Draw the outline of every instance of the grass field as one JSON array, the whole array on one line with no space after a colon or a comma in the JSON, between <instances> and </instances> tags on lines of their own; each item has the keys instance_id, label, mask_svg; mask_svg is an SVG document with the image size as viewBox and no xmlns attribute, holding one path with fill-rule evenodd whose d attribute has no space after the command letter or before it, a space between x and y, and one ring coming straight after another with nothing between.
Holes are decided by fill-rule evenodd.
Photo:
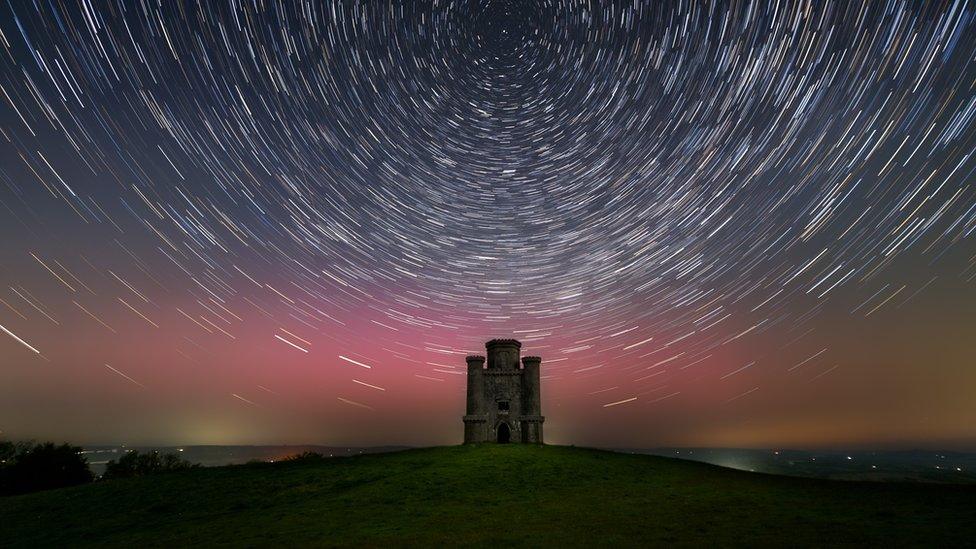
<instances>
[{"instance_id":1,"label":"grass field","mask_svg":"<svg viewBox=\"0 0 976 549\"><path fill-rule=\"evenodd\" d=\"M145 478L110 481L85 486L0 499L0 547L72 546L279 545L437 546L462 543L498 547L513 545L625 546L670 545L746 546L905 545L958 546L976 543L976 486L836 482L753 474L687 461L567 447L502 445L431 448L365 456L200 469Z\"/></svg>"}]
</instances>

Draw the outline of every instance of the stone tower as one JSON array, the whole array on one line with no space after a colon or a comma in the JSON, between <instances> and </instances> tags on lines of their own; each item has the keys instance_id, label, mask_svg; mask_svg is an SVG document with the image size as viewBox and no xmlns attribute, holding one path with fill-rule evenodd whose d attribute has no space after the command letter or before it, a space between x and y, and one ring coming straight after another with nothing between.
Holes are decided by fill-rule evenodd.
<instances>
[{"instance_id":1,"label":"stone tower","mask_svg":"<svg viewBox=\"0 0 976 549\"><path fill-rule=\"evenodd\" d=\"M543 443L543 427L544 418L541 414L540 371L541 357L523 357L519 366L521 342L512 339L495 339L486 343L487 369L484 356L467 356L467 403L466 414L464 418L464 443L501 442Z\"/></svg>"}]
</instances>

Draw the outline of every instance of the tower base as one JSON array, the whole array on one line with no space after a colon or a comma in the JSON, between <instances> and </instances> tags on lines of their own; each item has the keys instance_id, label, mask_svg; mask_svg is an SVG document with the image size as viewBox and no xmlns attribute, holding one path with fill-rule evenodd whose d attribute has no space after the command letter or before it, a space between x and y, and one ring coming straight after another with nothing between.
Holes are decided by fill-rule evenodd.
<instances>
[{"instance_id":1,"label":"tower base","mask_svg":"<svg viewBox=\"0 0 976 549\"><path fill-rule=\"evenodd\" d=\"M464 427L464 444L487 442L487 415L466 415L463 417Z\"/></svg>"}]
</instances>

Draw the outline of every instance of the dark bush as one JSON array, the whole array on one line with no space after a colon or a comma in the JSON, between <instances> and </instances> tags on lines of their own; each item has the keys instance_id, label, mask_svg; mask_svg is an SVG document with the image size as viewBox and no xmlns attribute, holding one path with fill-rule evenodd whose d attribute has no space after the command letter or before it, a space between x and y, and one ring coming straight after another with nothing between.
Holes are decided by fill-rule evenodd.
<instances>
[{"instance_id":1,"label":"dark bush","mask_svg":"<svg viewBox=\"0 0 976 549\"><path fill-rule=\"evenodd\" d=\"M324 459L323 455L319 453L310 451L305 451L300 453L290 455L285 457L283 461L311 461Z\"/></svg>"},{"instance_id":2,"label":"dark bush","mask_svg":"<svg viewBox=\"0 0 976 549\"><path fill-rule=\"evenodd\" d=\"M157 451L142 452L136 451L129 451L119 459L108 462L102 478L107 479L126 478L150 475L158 473L191 469L200 466L183 459L174 453L161 454Z\"/></svg>"},{"instance_id":3,"label":"dark bush","mask_svg":"<svg viewBox=\"0 0 976 549\"><path fill-rule=\"evenodd\" d=\"M89 468L86 458L81 455L81 448L65 444L59 446L49 442L41 444L24 443L17 445L5 442L0 445L0 494L17 494L69 486L91 482L94 476Z\"/></svg>"}]
</instances>

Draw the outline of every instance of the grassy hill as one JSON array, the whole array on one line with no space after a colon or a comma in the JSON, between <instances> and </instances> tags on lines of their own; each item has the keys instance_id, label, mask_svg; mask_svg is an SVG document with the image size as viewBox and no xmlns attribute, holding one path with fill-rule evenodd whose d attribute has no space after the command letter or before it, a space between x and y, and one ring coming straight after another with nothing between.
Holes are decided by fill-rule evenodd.
<instances>
[{"instance_id":1,"label":"grassy hill","mask_svg":"<svg viewBox=\"0 0 976 549\"><path fill-rule=\"evenodd\" d=\"M0 499L0 547L50 545L285 545L436 546L459 543L504 547L510 545L791 545L901 545L956 546L976 543L976 487L934 485L837 482L746 473L698 463L650 456L620 454L579 448L488 445L434 448L354 457L200 469L145 478L123 480Z\"/></svg>"}]
</instances>

